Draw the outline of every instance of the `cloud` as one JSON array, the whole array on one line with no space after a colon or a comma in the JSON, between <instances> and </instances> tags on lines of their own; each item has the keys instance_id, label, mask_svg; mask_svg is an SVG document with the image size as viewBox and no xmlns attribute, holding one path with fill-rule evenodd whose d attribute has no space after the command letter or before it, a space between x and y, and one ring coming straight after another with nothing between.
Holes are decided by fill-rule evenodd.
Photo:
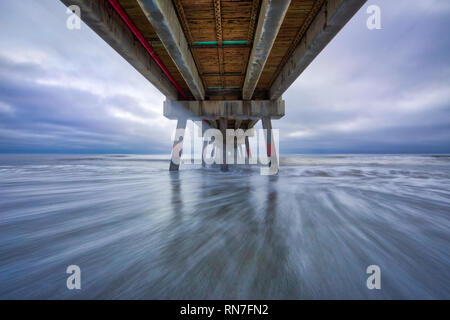
<instances>
[{"instance_id":1,"label":"cloud","mask_svg":"<svg viewBox=\"0 0 450 320\"><path fill-rule=\"evenodd\" d=\"M13 107L8 104L5 103L0 101L0 113L7 114L9 114L10 115L14 113L14 111Z\"/></svg>"},{"instance_id":2,"label":"cloud","mask_svg":"<svg viewBox=\"0 0 450 320\"><path fill-rule=\"evenodd\" d=\"M414 30L415 22L409 19L419 9L413 5L417 1L409 1L407 7L404 1L389 2L378 1L382 8L383 30L371 31L365 28L366 13L364 7L316 59L285 94L286 106L286 116L273 124L280 129L282 141L282 152L415 152L450 152L450 59L447 53L450 49L450 41L434 32L448 28L450 12L437 18L429 15L417 32L409 33L404 30ZM370 0L366 6L376 3Z\"/></svg>"},{"instance_id":3,"label":"cloud","mask_svg":"<svg viewBox=\"0 0 450 320\"><path fill-rule=\"evenodd\" d=\"M83 83L83 77L68 78L66 82L58 82L59 71L29 60L11 61L3 55L0 58L0 66L5 66L0 72L0 145L3 152L29 151L34 152L154 152L169 151L171 126L170 122L162 116L162 111L157 109L157 105L149 106L141 101L153 101L133 89L117 90L115 94L107 91L112 90L116 84L103 85L92 80L85 86L79 84ZM41 81L42 75L54 80L46 82Z\"/></svg>"},{"instance_id":4,"label":"cloud","mask_svg":"<svg viewBox=\"0 0 450 320\"><path fill-rule=\"evenodd\" d=\"M274 128L280 128L280 153L411 152L450 153L450 56L450 39L441 34L450 27L450 13L448 1L421 0L369 1L322 52L284 95L286 102L286 116L273 122ZM120 56L83 23L81 30L67 30L66 25L66 8L61 2L52 0L32 1L0 1L0 28L10 31L0 34L0 152L95 152L170 153L171 135L176 123L163 117L162 108L164 97ZM374 3L381 7L382 30L368 30L366 26L367 13L364 8Z\"/></svg>"},{"instance_id":5,"label":"cloud","mask_svg":"<svg viewBox=\"0 0 450 320\"><path fill-rule=\"evenodd\" d=\"M14 31L15 35L2 33L0 45L0 152L146 152L169 153L171 144L170 135L175 124L162 116L162 104L164 97L121 57L84 24L81 31L71 31L65 28L66 11L65 6L56 1L43 0L38 2L3 1L1 5L2 13L2 28ZM25 19L28 23L23 23L19 16ZM40 16L43 20L35 20Z\"/></svg>"}]
</instances>

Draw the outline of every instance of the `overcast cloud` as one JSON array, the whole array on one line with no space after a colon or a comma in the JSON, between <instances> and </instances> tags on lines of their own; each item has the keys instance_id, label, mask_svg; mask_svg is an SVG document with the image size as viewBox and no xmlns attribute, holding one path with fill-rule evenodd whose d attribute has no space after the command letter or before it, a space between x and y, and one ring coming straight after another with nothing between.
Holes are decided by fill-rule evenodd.
<instances>
[{"instance_id":1,"label":"overcast cloud","mask_svg":"<svg viewBox=\"0 0 450 320\"><path fill-rule=\"evenodd\" d=\"M280 128L281 153L397 153L450 153L450 38L447 33L450 29L450 0L369 0L366 4L316 59L284 95L286 102L286 117L273 123L275 128ZM81 30L71 31L66 28L66 8L57 0L1 0L0 5L0 145L0 152L5 152L169 153L171 144L170 138L176 122L163 118L162 107L164 97L108 45L84 24ZM366 7L375 3L381 8L382 30L368 30Z\"/></svg>"}]
</instances>

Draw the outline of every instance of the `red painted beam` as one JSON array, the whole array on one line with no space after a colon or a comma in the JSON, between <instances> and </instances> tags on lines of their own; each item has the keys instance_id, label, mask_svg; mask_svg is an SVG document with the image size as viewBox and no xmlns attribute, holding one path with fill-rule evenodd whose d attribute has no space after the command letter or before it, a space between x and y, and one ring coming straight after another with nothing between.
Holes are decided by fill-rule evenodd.
<instances>
[{"instance_id":1,"label":"red painted beam","mask_svg":"<svg viewBox=\"0 0 450 320\"><path fill-rule=\"evenodd\" d=\"M147 42L142 34L129 17L125 11L117 0L107 0L115 10L126 24L130 30L137 38L143 46L153 59L158 65L170 81L175 87L185 100L189 100L187 96L159 58L155 51L148 42Z\"/></svg>"}]
</instances>

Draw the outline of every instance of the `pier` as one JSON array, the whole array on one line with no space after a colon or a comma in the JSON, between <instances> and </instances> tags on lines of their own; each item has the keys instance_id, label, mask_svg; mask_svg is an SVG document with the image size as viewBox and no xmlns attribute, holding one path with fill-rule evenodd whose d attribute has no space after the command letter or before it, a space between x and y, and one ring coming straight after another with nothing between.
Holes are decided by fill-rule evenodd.
<instances>
[{"instance_id":1,"label":"pier","mask_svg":"<svg viewBox=\"0 0 450 320\"><path fill-rule=\"evenodd\" d=\"M177 121L177 133L173 146L170 171L178 171L183 144L183 134L187 120L201 120L206 128L215 128L222 132L224 141L226 129L243 130L252 129L259 120L267 131L266 138L267 152L271 166L279 170L272 134L272 120L280 119L285 113L285 105L282 95L362 6L367 0L245 0L241 1L217 0L60 0L68 7L75 5L80 8L81 19L166 97L164 104L164 116ZM245 147L247 159L251 153L247 136L244 141L231 147L235 149ZM227 146L224 142L221 170L227 171Z\"/></svg>"}]
</instances>

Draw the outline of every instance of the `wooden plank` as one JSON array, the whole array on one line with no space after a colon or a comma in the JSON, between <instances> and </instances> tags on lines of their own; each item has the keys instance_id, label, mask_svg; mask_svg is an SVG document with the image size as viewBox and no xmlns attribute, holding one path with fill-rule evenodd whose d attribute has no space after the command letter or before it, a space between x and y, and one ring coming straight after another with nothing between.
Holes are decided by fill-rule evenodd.
<instances>
[{"instance_id":1,"label":"wooden plank","mask_svg":"<svg viewBox=\"0 0 450 320\"><path fill-rule=\"evenodd\" d=\"M193 0L178 0L182 3L188 26L191 31L194 42L209 41L216 41L218 44L211 44L195 45L191 46L191 50L195 52L198 69L202 70L202 74L219 74L236 73L245 74L251 43L227 45L222 41L247 41L252 15L252 10L257 12L259 5L259 0L253 0L233 1L223 0L219 1L215 0L203 0L199 1ZM222 82L217 83L217 78L209 76L201 76L204 82L205 86L218 86L225 87L229 86L236 87L242 87L244 76L238 77L222 76ZM234 96L241 96L241 90L235 90ZM214 98L220 97L224 99L229 99L229 95L223 96L214 96ZM206 93L207 98L213 98ZM215 90L214 94L219 93Z\"/></svg>"}]
</instances>

